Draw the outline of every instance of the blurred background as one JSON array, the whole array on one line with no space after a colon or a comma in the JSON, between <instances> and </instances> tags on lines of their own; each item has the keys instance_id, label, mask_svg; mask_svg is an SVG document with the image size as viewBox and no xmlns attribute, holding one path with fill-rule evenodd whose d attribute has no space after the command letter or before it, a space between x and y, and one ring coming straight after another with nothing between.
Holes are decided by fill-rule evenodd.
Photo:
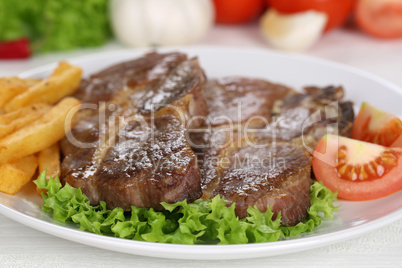
<instances>
[{"instance_id":1,"label":"blurred background","mask_svg":"<svg viewBox=\"0 0 402 268\"><path fill-rule=\"evenodd\" d=\"M366 42L369 46L375 44L381 48L384 43L393 43L402 48L402 1L398 0L217 0L90 0L82 1L60 0L0 0L0 59L19 59L52 52L98 47L113 44L117 47L141 47L172 46L198 44L218 44L222 38L233 38L225 41L246 46L250 44L275 49L299 52L314 51L324 39L334 42L339 46L348 46L354 42Z\"/></svg>"},{"instance_id":2,"label":"blurred background","mask_svg":"<svg viewBox=\"0 0 402 268\"><path fill-rule=\"evenodd\" d=\"M11 76L41 65L83 55L125 48L143 48L169 46L198 45L250 48L287 51L327 59L360 68L402 85L402 77L400 73L402 66L402 0L84 0L0 0L0 72L2 76Z\"/></svg>"}]
</instances>

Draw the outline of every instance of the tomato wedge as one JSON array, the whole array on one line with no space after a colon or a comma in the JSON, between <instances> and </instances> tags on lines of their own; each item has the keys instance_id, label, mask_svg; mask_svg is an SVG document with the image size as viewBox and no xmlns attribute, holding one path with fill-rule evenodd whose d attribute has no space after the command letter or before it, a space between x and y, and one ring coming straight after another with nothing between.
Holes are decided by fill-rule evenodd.
<instances>
[{"instance_id":1,"label":"tomato wedge","mask_svg":"<svg viewBox=\"0 0 402 268\"><path fill-rule=\"evenodd\" d=\"M379 109L365 102L364 102L361 107L359 112L354 122L352 133L352 138L359 140L373 143L381 145L388 147L402 134L402 121L398 117L394 115Z\"/></svg>"},{"instance_id":2,"label":"tomato wedge","mask_svg":"<svg viewBox=\"0 0 402 268\"><path fill-rule=\"evenodd\" d=\"M313 161L312 165L315 176L318 181L322 181L324 185L333 191L338 191L338 197L350 200L368 200L375 199L386 196L398 191L402 188L402 148L390 148L334 135L326 135L319 141L313 155Z\"/></svg>"},{"instance_id":3,"label":"tomato wedge","mask_svg":"<svg viewBox=\"0 0 402 268\"><path fill-rule=\"evenodd\" d=\"M355 19L358 26L365 32L373 36L380 38L398 38L402 37L402 0L358 0L355 15Z\"/></svg>"},{"instance_id":4,"label":"tomato wedge","mask_svg":"<svg viewBox=\"0 0 402 268\"><path fill-rule=\"evenodd\" d=\"M390 147L397 147L402 148L402 135L400 135L392 144Z\"/></svg>"}]
</instances>

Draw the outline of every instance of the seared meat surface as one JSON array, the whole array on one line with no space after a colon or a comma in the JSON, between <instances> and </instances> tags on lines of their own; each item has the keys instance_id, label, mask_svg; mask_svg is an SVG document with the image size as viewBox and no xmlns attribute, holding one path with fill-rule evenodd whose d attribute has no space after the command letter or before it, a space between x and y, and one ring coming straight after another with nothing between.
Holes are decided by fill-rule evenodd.
<instances>
[{"instance_id":1,"label":"seared meat surface","mask_svg":"<svg viewBox=\"0 0 402 268\"><path fill-rule=\"evenodd\" d=\"M167 76L181 64L187 60L186 54L176 53L165 54L151 53L138 59L118 64L110 67L102 71L92 75L87 79L82 81L81 86L75 94L75 97L79 98L84 103L92 103L97 104L102 101L109 101L115 96L123 90L125 91L129 91L129 96L133 91L140 90L143 96L148 92L140 89L143 87L148 87L152 89L159 89L156 85L165 80Z\"/></svg>"},{"instance_id":2,"label":"seared meat surface","mask_svg":"<svg viewBox=\"0 0 402 268\"><path fill-rule=\"evenodd\" d=\"M311 157L306 154L305 150L301 147L292 146L288 144L282 144L274 146L267 146L259 148L250 147L240 148L231 152L228 156L229 163L228 167L222 174L216 193L219 194L231 203L236 202L236 214L241 218L247 217L247 206L257 207L261 211L266 211L268 205L275 214L281 212L282 216L282 223L285 225L294 225L305 219L305 215L310 203L309 193L311 168Z\"/></svg>"},{"instance_id":3,"label":"seared meat surface","mask_svg":"<svg viewBox=\"0 0 402 268\"><path fill-rule=\"evenodd\" d=\"M236 212L239 217L247 217L247 206L256 206L259 210L265 211L268 204L276 216L280 211L283 225L293 225L305 219L310 202L309 193L311 182L311 157L309 153L310 148L314 149L316 142L327 132L349 135L354 117L351 102L341 102L343 95L343 88L328 87L326 88L309 88L303 93L292 92L282 99L277 99L270 110L255 111L252 116L264 116L272 114L267 125L259 128L255 126L251 128L244 125L230 129L220 126L204 130L190 135L192 145L198 157L201 170L201 182L204 199L209 199L219 194L231 203L236 203ZM214 110L215 105L210 105L210 112L217 116L224 115L225 111L221 109ZM225 106L225 100L222 96L220 102ZM227 101L231 103L231 95Z\"/></svg>"},{"instance_id":4,"label":"seared meat surface","mask_svg":"<svg viewBox=\"0 0 402 268\"><path fill-rule=\"evenodd\" d=\"M160 202L175 202L185 199L191 201L201 197L200 174L195 155L186 139L186 126L197 127L201 122L188 120L195 116L204 116L207 112L205 99L203 94L206 78L196 59L187 59L186 55L177 53L163 54L151 53L139 59L117 65L92 76L82 84L76 95L85 102L97 104L96 108L84 109L78 114L76 123L69 134L60 142L64 158L62 164L62 179L73 186L78 187L90 198L92 205L105 200L110 208L118 206L128 210L132 205L149 208L161 208Z\"/></svg>"},{"instance_id":5,"label":"seared meat surface","mask_svg":"<svg viewBox=\"0 0 402 268\"><path fill-rule=\"evenodd\" d=\"M170 203L174 203L185 199L194 200L200 197L200 173L195 155L186 140L185 129L181 121L174 115L163 112L153 119L154 123L141 124L143 119L135 120L129 123L118 132L115 145L109 148L98 167L95 174L96 180L96 191L91 193L92 201L97 202L101 200L106 201L109 207L120 207L129 211L131 204L140 207L152 207L158 209L163 209L160 205L162 201ZM69 178L69 182L73 181L74 185L81 184L81 178L73 176ZM84 177L84 183L88 183L88 179Z\"/></svg>"},{"instance_id":6,"label":"seared meat surface","mask_svg":"<svg viewBox=\"0 0 402 268\"><path fill-rule=\"evenodd\" d=\"M247 217L247 206L257 207L261 211L265 211L268 204L275 216L281 211L283 225L294 225L305 219L307 210L310 204L309 191L311 183L311 157L299 141L277 142L244 138L241 133L237 133L231 137L225 133L216 135L214 139L208 140L213 135L214 129L211 134L197 135L190 135L198 145L202 143L204 148L196 150L201 172L201 183L203 195L202 199L210 199L218 194L230 202L229 204L236 203L235 213L241 218Z\"/></svg>"},{"instance_id":7,"label":"seared meat surface","mask_svg":"<svg viewBox=\"0 0 402 268\"><path fill-rule=\"evenodd\" d=\"M279 141L291 141L295 139L302 139L297 141L309 146L314 149L317 142L327 133L337 134L350 137L354 119L353 103L346 101L342 101L344 94L343 88L330 86L323 88L318 88L314 87L306 88L304 93L298 93L281 100L276 101L274 105L272 123L267 126L264 130L255 131L255 135L252 130L247 133L260 141L264 140L268 142Z\"/></svg>"},{"instance_id":8,"label":"seared meat surface","mask_svg":"<svg viewBox=\"0 0 402 268\"><path fill-rule=\"evenodd\" d=\"M247 124L254 127L260 126L264 126L264 119L270 120L273 105L276 100L285 98L288 95L295 93L290 88L277 84L273 84L261 79L253 79L241 77L228 77L220 79L209 80L205 91L205 95L210 111L207 117L208 123L214 127L231 124L235 125L248 123ZM249 120L253 118L254 116L254 120Z\"/></svg>"}]
</instances>

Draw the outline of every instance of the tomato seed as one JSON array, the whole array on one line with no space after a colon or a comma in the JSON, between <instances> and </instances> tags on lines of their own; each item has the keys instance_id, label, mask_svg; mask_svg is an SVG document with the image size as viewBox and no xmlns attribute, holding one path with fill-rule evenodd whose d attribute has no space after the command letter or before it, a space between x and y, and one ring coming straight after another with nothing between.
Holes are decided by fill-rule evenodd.
<instances>
[{"instance_id":1,"label":"tomato seed","mask_svg":"<svg viewBox=\"0 0 402 268\"><path fill-rule=\"evenodd\" d=\"M398 161L399 153L389 149L385 151L378 157L373 161L364 164L363 166L359 165L354 166L347 164L347 153L345 149L341 147L338 153L339 157L335 168L340 178L353 181L358 180L363 181L369 179L376 179L380 178L389 172L392 168L396 166Z\"/></svg>"}]
</instances>

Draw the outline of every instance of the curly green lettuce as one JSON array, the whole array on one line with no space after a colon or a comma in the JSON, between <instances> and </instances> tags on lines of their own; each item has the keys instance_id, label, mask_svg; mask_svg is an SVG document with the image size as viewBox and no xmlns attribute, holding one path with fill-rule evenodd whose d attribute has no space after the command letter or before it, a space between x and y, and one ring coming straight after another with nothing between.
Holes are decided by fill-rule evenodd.
<instances>
[{"instance_id":1,"label":"curly green lettuce","mask_svg":"<svg viewBox=\"0 0 402 268\"><path fill-rule=\"evenodd\" d=\"M23 37L28 37L31 41L32 49L37 52L44 52L56 50L67 50L79 47L87 47L98 46L106 42L111 35L107 11L108 0L88 0L82 1L60 0L0 0L0 41L14 40Z\"/></svg>"},{"instance_id":2,"label":"curly green lettuce","mask_svg":"<svg viewBox=\"0 0 402 268\"><path fill-rule=\"evenodd\" d=\"M88 197L83 194L81 190L67 184L63 187L58 178L46 179L46 173L42 172L35 183L39 188L46 190L42 192L43 202L43 210L52 214L54 221L74 223L82 230L98 234L142 241L181 244L236 244L270 242L312 231L316 227L320 225L323 217L332 219L334 211L338 208L333 205L337 195L317 181L310 187L311 206L308 211L308 216L305 221L291 227L281 226L281 218L280 214L273 220L273 214L269 207L266 212L260 212L257 208L248 207L249 216L244 219L239 219L235 214L235 205L227 206L227 201L218 196L208 201L200 199L192 203L183 201L173 204L161 203L165 210L161 212L151 209L140 208L132 206L132 211L126 213L120 208L108 210L105 201L96 206L91 206Z\"/></svg>"}]
</instances>

